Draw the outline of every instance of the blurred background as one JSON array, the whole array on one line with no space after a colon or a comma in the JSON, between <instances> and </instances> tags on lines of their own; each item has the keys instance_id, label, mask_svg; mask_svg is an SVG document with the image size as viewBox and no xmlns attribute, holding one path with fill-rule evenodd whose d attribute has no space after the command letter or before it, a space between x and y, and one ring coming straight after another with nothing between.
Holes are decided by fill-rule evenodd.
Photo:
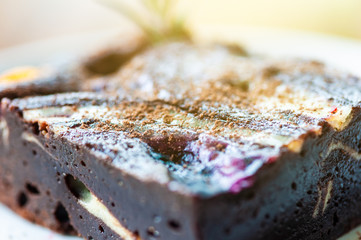
<instances>
[{"instance_id":1,"label":"blurred background","mask_svg":"<svg viewBox=\"0 0 361 240\"><path fill-rule=\"evenodd\" d=\"M342 36L361 40L361 0L251 0L179 0L179 12L185 15L190 23L201 24L222 24L300 30ZM118 27L126 21L115 12L99 4L100 0L0 0L0 49L28 42L82 32L87 32L110 28ZM121 0L129 3L136 0Z\"/></svg>"}]
</instances>

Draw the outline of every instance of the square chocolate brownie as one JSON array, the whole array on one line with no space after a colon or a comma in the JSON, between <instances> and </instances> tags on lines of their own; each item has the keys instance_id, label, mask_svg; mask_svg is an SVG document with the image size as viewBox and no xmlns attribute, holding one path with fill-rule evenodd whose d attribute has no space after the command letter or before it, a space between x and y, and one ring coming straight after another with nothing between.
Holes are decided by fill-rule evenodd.
<instances>
[{"instance_id":1,"label":"square chocolate brownie","mask_svg":"<svg viewBox=\"0 0 361 240\"><path fill-rule=\"evenodd\" d=\"M28 219L61 232L79 235L86 239L238 240L243 239L335 239L360 224L361 179L361 81L356 77L335 71L317 62L293 60L283 62L236 55L225 48L211 48L177 43L153 49L135 57L110 80L114 87L102 93L78 92L11 100L4 98L1 104L0 172L0 193L0 201ZM172 53L176 60L165 53Z\"/></svg>"}]
</instances>

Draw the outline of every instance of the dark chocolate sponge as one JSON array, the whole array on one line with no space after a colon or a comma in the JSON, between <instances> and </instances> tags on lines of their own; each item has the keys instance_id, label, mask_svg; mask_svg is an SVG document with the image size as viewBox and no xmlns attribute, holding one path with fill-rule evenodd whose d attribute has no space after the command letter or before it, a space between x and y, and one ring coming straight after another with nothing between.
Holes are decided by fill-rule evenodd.
<instances>
[{"instance_id":1,"label":"dark chocolate sponge","mask_svg":"<svg viewBox=\"0 0 361 240\"><path fill-rule=\"evenodd\" d=\"M9 193L0 196L0 200L27 218L54 229L67 232L77 232L87 239L165 239L169 240L270 239L335 239L361 223L360 217L361 131L361 83L359 79L330 69L317 62L297 61L278 62L237 56L226 49L198 47L177 43L156 48L136 57L111 80L116 87L103 94L89 93L71 93L13 100L3 99L1 108L0 189ZM167 49L177 49L173 61L162 53ZM230 62L222 75L222 68L215 69L221 56L221 62ZM218 74L202 76L200 69L210 69ZM181 66L201 61L195 70ZM139 88L143 84L151 84L154 88ZM142 67L137 66L136 61L143 61Z\"/></svg>"},{"instance_id":2,"label":"dark chocolate sponge","mask_svg":"<svg viewBox=\"0 0 361 240\"><path fill-rule=\"evenodd\" d=\"M88 90L97 91L102 89L106 82L96 80L115 72L135 55L144 50L149 45L144 37L138 36L129 36L127 37L121 36L116 43L110 43L105 47L99 48L84 56L76 56L64 63L52 62L42 66L27 66L17 67L0 73L0 99L5 97L11 99L21 97L52 94L56 93Z\"/></svg>"}]
</instances>

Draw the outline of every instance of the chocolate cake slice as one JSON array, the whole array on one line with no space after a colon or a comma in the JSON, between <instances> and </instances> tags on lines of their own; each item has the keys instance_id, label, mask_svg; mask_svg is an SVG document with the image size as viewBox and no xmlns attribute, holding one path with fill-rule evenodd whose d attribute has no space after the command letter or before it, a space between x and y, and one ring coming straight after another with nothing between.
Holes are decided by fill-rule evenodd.
<instances>
[{"instance_id":1,"label":"chocolate cake slice","mask_svg":"<svg viewBox=\"0 0 361 240\"><path fill-rule=\"evenodd\" d=\"M207 48L176 43L154 49L136 57L111 80L115 90L109 89L107 93L70 93L11 100L3 99L1 109L0 182L0 201L28 219L61 232L77 233L86 239L238 240L243 239L335 239L360 224L361 204L361 160L361 81L356 77L337 72L317 62L291 60L283 62L239 56L224 48ZM163 49L174 50L172 59Z\"/></svg>"},{"instance_id":2,"label":"chocolate cake slice","mask_svg":"<svg viewBox=\"0 0 361 240\"><path fill-rule=\"evenodd\" d=\"M66 62L57 60L40 66L24 66L12 68L0 73L0 99L5 97L11 99L21 97L39 95L44 95L56 93L86 90L98 90L103 88L104 81L94 79L106 76L115 72L135 55L143 50L149 45L144 37L137 35L131 36L121 36L117 38L117 42L109 44L105 47L97 48L92 52L84 56L74 55L71 60L67 60Z\"/></svg>"},{"instance_id":3,"label":"chocolate cake slice","mask_svg":"<svg viewBox=\"0 0 361 240\"><path fill-rule=\"evenodd\" d=\"M0 99L5 97L10 99L20 97L39 95L72 91L79 89L79 82L82 78L80 73L71 67L67 66L46 65L42 66L25 66L13 68L0 73Z\"/></svg>"}]
</instances>

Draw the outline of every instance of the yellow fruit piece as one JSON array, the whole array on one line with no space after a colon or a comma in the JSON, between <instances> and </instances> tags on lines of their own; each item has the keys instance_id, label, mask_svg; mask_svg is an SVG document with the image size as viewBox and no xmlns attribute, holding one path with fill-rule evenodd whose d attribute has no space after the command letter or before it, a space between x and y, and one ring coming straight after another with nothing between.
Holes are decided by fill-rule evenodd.
<instances>
[{"instance_id":1,"label":"yellow fruit piece","mask_svg":"<svg viewBox=\"0 0 361 240\"><path fill-rule=\"evenodd\" d=\"M40 75L40 71L38 68L32 67L18 67L9 70L1 74L0 75L0 83L5 83L22 82L29 81L33 80Z\"/></svg>"}]
</instances>

